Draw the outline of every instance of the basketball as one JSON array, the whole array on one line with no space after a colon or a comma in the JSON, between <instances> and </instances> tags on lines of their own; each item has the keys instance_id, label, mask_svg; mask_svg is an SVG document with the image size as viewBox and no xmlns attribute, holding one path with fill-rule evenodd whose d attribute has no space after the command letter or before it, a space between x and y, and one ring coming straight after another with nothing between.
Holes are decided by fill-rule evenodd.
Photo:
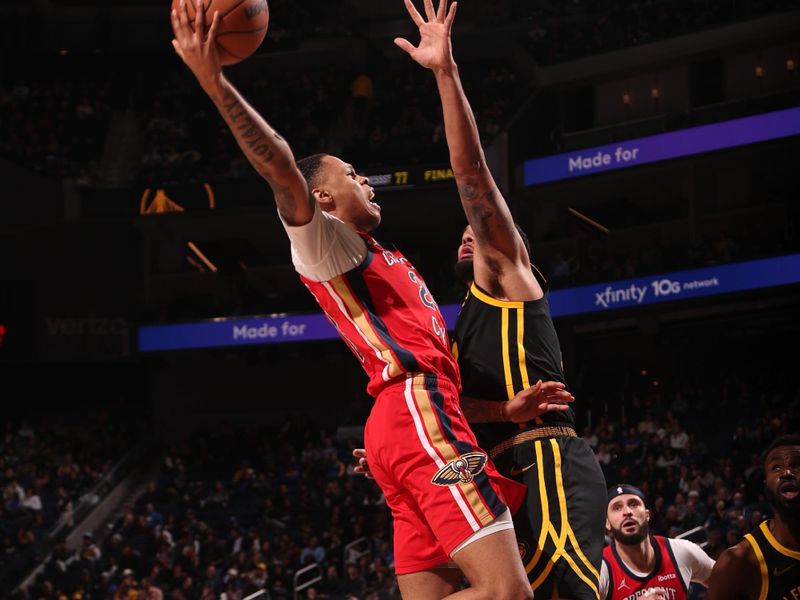
<instances>
[{"instance_id":1,"label":"basketball","mask_svg":"<svg viewBox=\"0 0 800 600\"><path fill-rule=\"evenodd\" d=\"M206 27L210 26L215 12L219 11L221 20L216 37L216 44L220 53L220 60L223 65L229 65L237 63L245 59L255 52L265 38L269 22L269 11L267 0L203 0L203 6L206 17ZM186 4L188 16L193 27L197 4L195 0L187 0ZM172 8L180 13L180 0L172 0Z\"/></svg>"}]
</instances>

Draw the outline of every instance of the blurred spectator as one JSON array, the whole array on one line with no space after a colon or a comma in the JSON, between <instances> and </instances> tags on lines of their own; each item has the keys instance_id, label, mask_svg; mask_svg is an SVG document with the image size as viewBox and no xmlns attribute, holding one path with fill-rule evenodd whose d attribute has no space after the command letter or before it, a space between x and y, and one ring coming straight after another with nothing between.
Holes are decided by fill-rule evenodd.
<instances>
[{"instance_id":1,"label":"blurred spectator","mask_svg":"<svg viewBox=\"0 0 800 600\"><path fill-rule=\"evenodd\" d=\"M131 420L124 429L109 424L101 413L95 417L81 419L80 425L73 425L68 418L52 421L42 417L39 422L6 423L0 439L0 488L3 494L0 509L0 551L4 557L0 564L0 589L10 589L29 572L50 548L50 535L58 524L72 525L74 505L103 477L130 446L137 435L137 421ZM73 563L92 562L99 558L101 549L89 538L84 540L83 551L78 555L68 552L62 541L54 541L51 572L65 572Z\"/></svg>"},{"instance_id":2,"label":"blurred spectator","mask_svg":"<svg viewBox=\"0 0 800 600\"><path fill-rule=\"evenodd\" d=\"M80 175L85 183L93 178L92 172L102 152L108 128L110 110L108 102L109 88L107 80L92 80L82 76L70 77L69 73L62 72L58 75L40 80L19 81L6 86L0 84L0 156L21 164L52 178L61 178Z\"/></svg>"},{"instance_id":3,"label":"blurred spectator","mask_svg":"<svg viewBox=\"0 0 800 600\"><path fill-rule=\"evenodd\" d=\"M698 4L667 0L630 4L612 0L578 1L567 3L523 3L524 18L530 23L521 37L538 62L544 64L557 62L646 43L735 21L743 21L763 14L791 9L795 6L791 0L728 2L724 0L715 0ZM499 3L507 6L506 15L511 4L510 0Z\"/></svg>"}]
</instances>

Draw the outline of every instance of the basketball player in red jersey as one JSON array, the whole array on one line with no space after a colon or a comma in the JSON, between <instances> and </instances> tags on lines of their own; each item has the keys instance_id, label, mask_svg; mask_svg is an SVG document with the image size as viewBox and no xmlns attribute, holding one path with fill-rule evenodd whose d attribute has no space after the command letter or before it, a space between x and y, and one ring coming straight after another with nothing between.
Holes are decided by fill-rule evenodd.
<instances>
[{"instance_id":1,"label":"basketball player in red jersey","mask_svg":"<svg viewBox=\"0 0 800 600\"><path fill-rule=\"evenodd\" d=\"M217 13L207 29L203 10L198 10L193 28L183 5L172 14L173 46L217 107L249 161L271 186L280 217L291 243L293 262L303 281L362 364L369 377L368 391L376 400L365 430L365 443L373 476L383 491L394 517L396 573L403 597L423 600L446 597L461 599L528 599L533 597L520 561L508 507L520 503L523 487L501 477L477 444L459 409L460 378L457 365L450 352L444 321L421 276L400 253L383 248L368 233L380 224L381 213L368 180L357 173L351 165L331 155L318 155L296 163L289 145L240 95L222 73L214 40L220 18ZM456 570L437 568L453 559L473 587L451 594L461 576ZM551 392L558 399L561 390Z\"/></svg>"},{"instance_id":2,"label":"basketball player in red jersey","mask_svg":"<svg viewBox=\"0 0 800 600\"><path fill-rule=\"evenodd\" d=\"M639 488L626 484L619 484L609 489L606 527L613 537L611 544L604 549L600 581L600 600L686 600L690 581L705 585L710 576L714 562L699 546L687 540L670 539L649 534L649 524L650 514L646 507L644 494Z\"/></svg>"},{"instance_id":3,"label":"basketball player in red jersey","mask_svg":"<svg viewBox=\"0 0 800 600\"><path fill-rule=\"evenodd\" d=\"M777 438L764 453L765 483L765 495L774 512L774 518L763 522L736 545L722 553L711 575L707 600L795 600L800 598L800 435L794 434Z\"/></svg>"}]
</instances>

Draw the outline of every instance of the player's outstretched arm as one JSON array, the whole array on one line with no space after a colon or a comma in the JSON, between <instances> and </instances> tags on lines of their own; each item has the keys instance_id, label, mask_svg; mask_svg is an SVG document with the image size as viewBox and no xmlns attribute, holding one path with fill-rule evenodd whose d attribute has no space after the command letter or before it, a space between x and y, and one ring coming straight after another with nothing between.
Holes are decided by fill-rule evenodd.
<instances>
[{"instance_id":1,"label":"player's outstretched arm","mask_svg":"<svg viewBox=\"0 0 800 600\"><path fill-rule=\"evenodd\" d=\"M410 0L405 0L406 7L420 34L420 41L417 47L404 38L395 38L395 43L420 65L433 71L442 103L446 136L453 170L466 216L475 233L477 244L486 252L519 265L529 272L529 260L523 243L514 226L512 216L486 164L475 118L462 86L458 68L453 57L451 41L451 32L457 9L457 2L448 5L447 0L440 0L436 11L431 0L424 0L426 19L422 17Z\"/></svg>"},{"instance_id":2,"label":"player's outstretched arm","mask_svg":"<svg viewBox=\"0 0 800 600\"><path fill-rule=\"evenodd\" d=\"M216 45L214 41L221 17L217 11L209 27L205 24L205 15L202 9L197 10L193 26L189 19L185 4L181 3L179 11L172 11L171 19L175 37L172 42L175 51L191 70L204 90L212 100L225 120L240 147L257 172L268 181L274 193L276 203L281 216L288 225L296 226L308 223L314 214L314 200L301 173L297 167L290 146L243 98L223 74Z\"/></svg>"}]
</instances>

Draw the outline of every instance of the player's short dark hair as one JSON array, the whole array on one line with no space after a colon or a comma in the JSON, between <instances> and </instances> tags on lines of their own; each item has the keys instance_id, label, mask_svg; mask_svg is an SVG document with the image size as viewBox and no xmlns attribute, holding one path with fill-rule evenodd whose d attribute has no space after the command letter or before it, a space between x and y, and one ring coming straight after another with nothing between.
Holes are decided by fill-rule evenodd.
<instances>
[{"instance_id":1,"label":"player's short dark hair","mask_svg":"<svg viewBox=\"0 0 800 600\"><path fill-rule=\"evenodd\" d=\"M297 166L310 188L314 188L319 182L318 177L323 167L323 161L327 154L319 153L303 158L297 162Z\"/></svg>"},{"instance_id":2,"label":"player's short dark hair","mask_svg":"<svg viewBox=\"0 0 800 600\"><path fill-rule=\"evenodd\" d=\"M800 434L788 434L777 437L765 450L762 455L762 463L765 463L768 456L775 448L786 446L800 446Z\"/></svg>"}]
</instances>

